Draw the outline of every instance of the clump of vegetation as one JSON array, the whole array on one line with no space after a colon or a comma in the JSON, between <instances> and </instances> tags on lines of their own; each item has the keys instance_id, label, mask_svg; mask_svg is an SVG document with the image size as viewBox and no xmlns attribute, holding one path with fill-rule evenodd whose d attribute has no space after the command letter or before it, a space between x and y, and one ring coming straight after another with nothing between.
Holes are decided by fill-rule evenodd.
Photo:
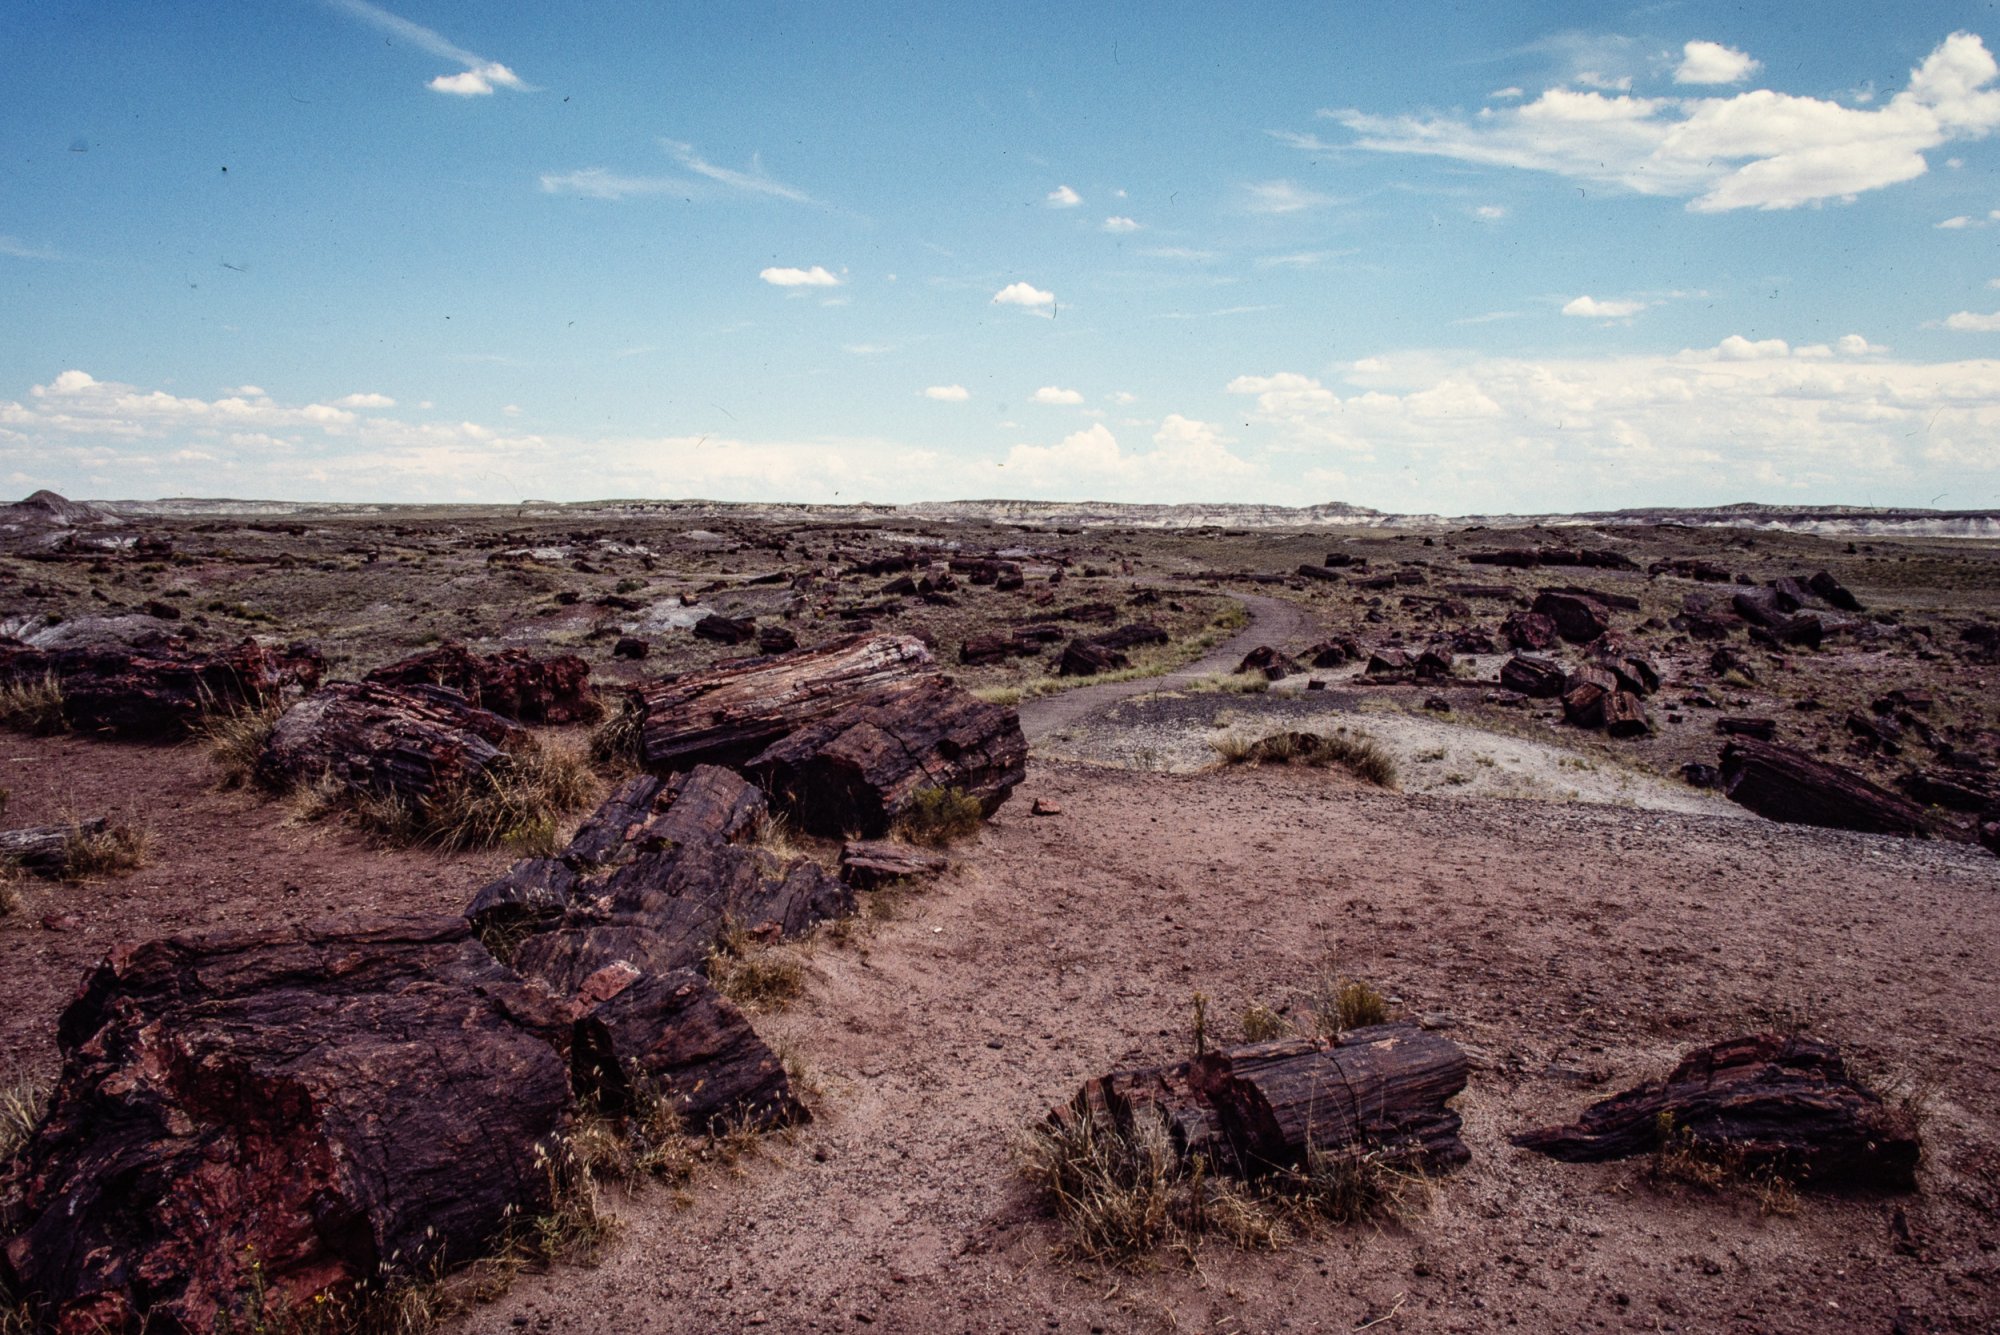
<instances>
[{"instance_id":1,"label":"clump of vegetation","mask_svg":"<svg viewBox=\"0 0 2000 1335\"><path fill-rule=\"evenodd\" d=\"M1240 1019L1240 1028L1244 1042L1251 1043L1264 1042L1285 1036L1291 1029L1289 1022L1279 1013L1261 1002L1250 1004Z\"/></svg>"},{"instance_id":2,"label":"clump of vegetation","mask_svg":"<svg viewBox=\"0 0 2000 1335\"><path fill-rule=\"evenodd\" d=\"M1764 1215L1792 1216L1798 1212L1799 1201L1795 1183L1774 1167L1753 1167L1739 1147L1700 1141L1688 1127L1677 1126L1670 1110L1658 1113L1655 1148L1646 1168L1646 1175L1655 1185L1676 1184L1710 1192L1741 1191L1755 1201Z\"/></svg>"},{"instance_id":3,"label":"clump of vegetation","mask_svg":"<svg viewBox=\"0 0 2000 1335\"><path fill-rule=\"evenodd\" d=\"M72 820L65 832L61 876L64 881L78 882L102 876L123 875L144 866L150 852L150 835L145 829L116 822L107 822L100 827Z\"/></svg>"},{"instance_id":4,"label":"clump of vegetation","mask_svg":"<svg viewBox=\"0 0 2000 1335\"><path fill-rule=\"evenodd\" d=\"M1394 758L1370 738L1341 730L1329 735L1285 729L1256 739L1239 731L1230 731L1210 739L1209 745L1224 764L1297 765L1319 768L1338 766L1374 785L1393 789L1398 781Z\"/></svg>"},{"instance_id":5,"label":"clump of vegetation","mask_svg":"<svg viewBox=\"0 0 2000 1335\"><path fill-rule=\"evenodd\" d=\"M591 760L618 773L639 769L645 708L636 693L626 692L621 695L616 708L591 730L589 746Z\"/></svg>"},{"instance_id":6,"label":"clump of vegetation","mask_svg":"<svg viewBox=\"0 0 2000 1335\"><path fill-rule=\"evenodd\" d=\"M205 715L197 733L219 771L219 785L226 789L248 787L255 781L257 765L277 721L284 711L281 703L274 702L232 710L216 710Z\"/></svg>"},{"instance_id":7,"label":"clump of vegetation","mask_svg":"<svg viewBox=\"0 0 2000 1335\"><path fill-rule=\"evenodd\" d=\"M1130 1136L1105 1130L1090 1118L1073 1117L1036 1122L1021 1135L1017 1155L1021 1169L1063 1226L1065 1247L1074 1257L1100 1264L1134 1267L1165 1247L1192 1264L1202 1241L1211 1236L1249 1250L1274 1250L1324 1227L1378 1217L1406 1217L1428 1201L1428 1183L1418 1172L1397 1165L1384 1153L1364 1147L1342 1154L1312 1154L1302 1168L1273 1170L1249 1181L1217 1176L1203 1157L1178 1154L1163 1120L1141 1117Z\"/></svg>"},{"instance_id":8,"label":"clump of vegetation","mask_svg":"<svg viewBox=\"0 0 2000 1335\"><path fill-rule=\"evenodd\" d=\"M448 853L503 846L523 856L547 856L559 851L562 843L562 818L588 805L597 795L598 779L580 749L532 737L509 753L505 761L463 781L444 786L430 801L417 805L394 793L357 790L328 775L305 790L300 797L300 817L311 822L346 810L359 826L385 842L399 845L428 844Z\"/></svg>"},{"instance_id":9,"label":"clump of vegetation","mask_svg":"<svg viewBox=\"0 0 2000 1335\"><path fill-rule=\"evenodd\" d=\"M1317 1034L1330 1038L1350 1030L1385 1023L1392 1017L1391 1005L1384 995L1365 981L1339 975L1331 969L1322 970L1315 984L1311 1000L1314 1029Z\"/></svg>"},{"instance_id":10,"label":"clump of vegetation","mask_svg":"<svg viewBox=\"0 0 2000 1335\"><path fill-rule=\"evenodd\" d=\"M734 922L725 923L705 961L705 972L718 991L733 1002L766 1010L783 1010L804 993L807 975L804 963L793 953L768 946Z\"/></svg>"},{"instance_id":11,"label":"clump of vegetation","mask_svg":"<svg viewBox=\"0 0 2000 1335\"><path fill-rule=\"evenodd\" d=\"M20 875L17 869L11 866L0 867L0 917L5 917L17 911L20 906L20 896L18 886Z\"/></svg>"},{"instance_id":12,"label":"clump of vegetation","mask_svg":"<svg viewBox=\"0 0 2000 1335\"><path fill-rule=\"evenodd\" d=\"M69 730L62 684L52 673L39 679L21 680L0 685L0 726L35 736L47 736L63 733Z\"/></svg>"},{"instance_id":13,"label":"clump of vegetation","mask_svg":"<svg viewBox=\"0 0 2000 1335\"><path fill-rule=\"evenodd\" d=\"M1185 688L1188 692L1196 694L1223 693L1228 694L1262 694L1268 692L1271 684L1269 679L1260 672L1219 674L1197 678Z\"/></svg>"},{"instance_id":14,"label":"clump of vegetation","mask_svg":"<svg viewBox=\"0 0 2000 1335\"><path fill-rule=\"evenodd\" d=\"M918 790L898 822L898 833L909 842L937 846L941 846L976 833L984 817L984 809L980 801L956 787L947 788L932 787Z\"/></svg>"},{"instance_id":15,"label":"clump of vegetation","mask_svg":"<svg viewBox=\"0 0 2000 1335\"><path fill-rule=\"evenodd\" d=\"M48 1090L42 1085L30 1082L19 1082L0 1089L0 1168L9 1163L20 1153L47 1110Z\"/></svg>"}]
</instances>

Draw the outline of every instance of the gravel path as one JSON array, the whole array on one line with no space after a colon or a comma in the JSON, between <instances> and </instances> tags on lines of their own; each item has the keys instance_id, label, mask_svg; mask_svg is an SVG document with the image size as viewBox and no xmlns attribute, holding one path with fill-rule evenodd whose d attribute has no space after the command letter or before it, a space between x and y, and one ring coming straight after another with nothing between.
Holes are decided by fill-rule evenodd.
<instances>
[{"instance_id":1,"label":"gravel path","mask_svg":"<svg viewBox=\"0 0 2000 1335\"><path fill-rule=\"evenodd\" d=\"M1307 610L1287 601L1258 594L1231 592L1249 610L1250 620L1238 634L1195 660L1165 675L1086 685L1020 703L1019 712L1024 733L1031 743L1049 734L1071 726L1117 702L1142 694L1176 689L1202 677L1230 672L1252 648L1267 644L1279 648L1317 638L1320 629Z\"/></svg>"}]
</instances>

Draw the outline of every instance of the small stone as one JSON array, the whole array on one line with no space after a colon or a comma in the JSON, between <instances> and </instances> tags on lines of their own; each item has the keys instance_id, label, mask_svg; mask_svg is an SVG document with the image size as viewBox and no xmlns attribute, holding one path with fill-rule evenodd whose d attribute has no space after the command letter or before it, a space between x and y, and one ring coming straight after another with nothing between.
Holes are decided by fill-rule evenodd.
<instances>
[{"instance_id":1,"label":"small stone","mask_svg":"<svg viewBox=\"0 0 2000 1335\"><path fill-rule=\"evenodd\" d=\"M1053 800L1037 797L1031 804L1031 814L1035 816L1057 816L1063 814L1062 807Z\"/></svg>"}]
</instances>

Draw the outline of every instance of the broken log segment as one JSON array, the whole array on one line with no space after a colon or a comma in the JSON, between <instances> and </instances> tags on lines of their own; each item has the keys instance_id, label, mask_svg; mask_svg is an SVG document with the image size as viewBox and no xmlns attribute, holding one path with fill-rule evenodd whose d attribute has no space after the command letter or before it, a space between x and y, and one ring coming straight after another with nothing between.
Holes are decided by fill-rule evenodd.
<instances>
[{"instance_id":1,"label":"broken log segment","mask_svg":"<svg viewBox=\"0 0 2000 1335\"><path fill-rule=\"evenodd\" d=\"M184 736L211 713L275 703L289 690L310 690L319 680L324 664L317 651L302 645L274 651L248 639L233 647L206 653L174 642L143 648L106 643L47 651L0 639L0 682L31 684L53 679L62 689L62 715L75 730L142 739L170 739Z\"/></svg>"},{"instance_id":2,"label":"broken log segment","mask_svg":"<svg viewBox=\"0 0 2000 1335\"><path fill-rule=\"evenodd\" d=\"M949 863L945 855L892 840L851 840L844 843L840 854L839 865L842 878L857 889L875 889L902 879L942 873Z\"/></svg>"},{"instance_id":3,"label":"broken log segment","mask_svg":"<svg viewBox=\"0 0 2000 1335\"><path fill-rule=\"evenodd\" d=\"M18 1159L9 1185L16 1199L0 1275L55 1331L211 1330L239 1312L260 1285L270 1302L310 1311L316 1298L344 1299L358 1283L421 1274L483 1254L509 1220L547 1207L546 1151L568 1126L567 1027L547 1000L489 957L461 918L390 919L167 939L116 948L88 977L57 1028L63 1068L46 1116Z\"/></svg>"},{"instance_id":4,"label":"broken log segment","mask_svg":"<svg viewBox=\"0 0 2000 1335\"><path fill-rule=\"evenodd\" d=\"M51 877L62 876L69 868L71 851L76 841L105 833L109 827L106 818L96 818L71 824L0 831L0 862L8 862L39 875Z\"/></svg>"},{"instance_id":5,"label":"broken log segment","mask_svg":"<svg viewBox=\"0 0 2000 1335\"><path fill-rule=\"evenodd\" d=\"M749 761L744 770L770 792L773 803L809 833L830 837L854 834L871 838L884 834L928 790L957 790L978 803L983 815L991 816L1024 778L1027 747L1017 712L1011 707L985 702L933 675L886 688L782 739Z\"/></svg>"},{"instance_id":6,"label":"broken log segment","mask_svg":"<svg viewBox=\"0 0 2000 1335\"><path fill-rule=\"evenodd\" d=\"M461 693L471 705L523 722L557 725L597 720L604 712L589 687L590 665L579 656L566 654L538 660L521 648L504 649L488 656L475 655L458 642L448 642L435 649L370 671L363 680L394 686L420 684L443 686Z\"/></svg>"},{"instance_id":7,"label":"broken log segment","mask_svg":"<svg viewBox=\"0 0 2000 1335\"><path fill-rule=\"evenodd\" d=\"M1910 801L1876 785L1850 770L1824 762L1795 749L1739 736L1725 745L1720 766L1725 794L1732 800L1775 821L1913 837L1925 836L1929 829L1923 811Z\"/></svg>"},{"instance_id":8,"label":"broken log segment","mask_svg":"<svg viewBox=\"0 0 2000 1335\"><path fill-rule=\"evenodd\" d=\"M639 688L642 765L659 774L705 764L739 765L796 728L819 720L886 685L928 672L934 663L929 650L914 636L854 636L785 654L724 664L710 669L662 678Z\"/></svg>"},{"instance_id":9,"label":"broken log segment","mask_svg":"<svg viewBox=\"0 0 2000 1335\"><path fill-rule=\"evenodd\" d=\"M282 715L274 725L255 769L260 783L282 792L328 778L355 792L395 797L421 810L452 786L467 782L505 763L505 752L526 742L528 735L524 728L494 713L472 706L458 692L438 686L337 682L317 690Z\"/></svg>"},{"instance_id":10,"label":"broken log segment","mask_svg":"<svg viewBox=\"0 0 2000 1335\"><path fill-rule=\"evenodd\" d=\"M1663 1136L1682 1137L1693 1150L1723 1158L1748 1172L1773 1171L1795 1182L1911 1190L1920 1153L1915 1117L1908 1109L1891 1107L1852 1076L1834 1045L1806 1037L1759 1033L1714 1044L1689 1053L1664 1080L1651 1081L1587 1108L1574 1125L1543 1128L1513 1136L1513 1144L1573 1163L1629 1157L1663 1148Z\"/></svg>"}]
</instances>

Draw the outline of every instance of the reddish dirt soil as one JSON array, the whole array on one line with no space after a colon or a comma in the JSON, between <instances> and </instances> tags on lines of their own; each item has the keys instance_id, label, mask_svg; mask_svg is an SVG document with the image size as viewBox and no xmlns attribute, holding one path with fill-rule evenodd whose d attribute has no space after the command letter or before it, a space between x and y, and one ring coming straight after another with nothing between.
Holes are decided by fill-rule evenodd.
<instances>
[{"instance_id":1,"label":"reddish dirt soil","mask_svg":"<svg viewBox=\"0 0 2000 1335\"><path fill-rule=\"evenodd\" d=\"M1437 799L1383 793L1322 771L1240 770L1193 775L1143 774L1035 763L1028 781L948 875L837 945L818 945L807 999L758 1027L802 1054L825 1083L820 1116L731 1173L706 1169L683 1205L664 1187L613 1201L626 1226L599 1266L530 1274L459 1329L1026 1331L1501 1330L1886 1331L1905 1308L1908 1330L1985 1331L2000 1320L2000 860L1977 849L1614 808ZM1193 1267L1168 1256L1134 1274L1069 1263L1009 1158L1017 1130L1093 1073L1185 1052L1191 993L1204 990L1224 1035L1251 1000L1292 1005L1329 958L1468 1046L1475 1069L1460 1106L1474 1159L1410 1222L1330 1230L1273 1255L1207 1245ZM451 911L505 858L381 852L339 829L285 826L283 807L210 788L198 751L8 738L9 825L80 811L143 811L154 835L153 864L128 878L77 888L31 887L23 911L0 921L0 1080L53 1071L52 1020L82 972L111 942L194 928L269 923L350 910ZM1904 1198L1805 1194L1796 1216L1764 1216L1748 1196L1652 1185L1637 1165L1565 1166L1511 1148L1505 1138L1667 1068L1686 1046L1799 1018L1880 1082L1929 1085L1921 1192ZM48 932L38 920L67 909L81 925ZM1058 801L1062 816L1031 817L1033 797Z\"/></svg>"}]
</instances>

